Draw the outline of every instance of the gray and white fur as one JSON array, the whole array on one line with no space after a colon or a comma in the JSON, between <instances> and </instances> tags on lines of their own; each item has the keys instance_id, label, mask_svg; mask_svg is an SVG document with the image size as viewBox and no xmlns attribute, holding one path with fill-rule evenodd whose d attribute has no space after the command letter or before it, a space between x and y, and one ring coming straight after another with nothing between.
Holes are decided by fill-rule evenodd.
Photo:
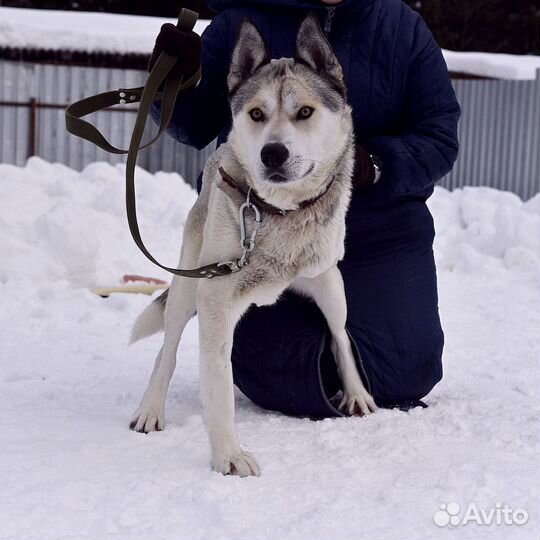
<instances>
[{"instance_id":1,"label":"gray and white fur","mask_svg":"<svg viewBox=\"0 0 540 540\"><path fill-rule=\"evenodd\" d=\"M259 475L259 467L253 456L242 449L236 431L231 352L235 325L251 304L266 305L274 303L287 287L312 298L326 317L332 334L332 348L343 385L342 409L351 414L368 414L377 409L357 371L350 342L345 329L347 310L343 282L337 263L344 255L345 217L350 198L354 151L351 111L346 99L342 70L314 15L310 15L302 23L298 32L296 57L270 61L261 34L247 20L241 26L228 77L233 124L228 140L208 160L203 175L203 189L186 221L179 268L192 268L220 261L235 260L240 256L238 209L244 198L223 182L218 171L219 167L274 206L292 211L283 216L265 214L249 264L231 276L197 280L175 276L168 293L158 298L139 316L133 328L132 342L164 328L164 343L157 356L148 387L130 425L135 431L148 432L163 429L166 394L176 363L177 348L186 323L197 313L199 318L201 396L210 444L212 468L224 474ZM318 196L333 179L330 188L316 203L306 209L298 209L299 203ZM253 224L251 214L246 225L249 232Z\"/></svg>"}]
</instances>

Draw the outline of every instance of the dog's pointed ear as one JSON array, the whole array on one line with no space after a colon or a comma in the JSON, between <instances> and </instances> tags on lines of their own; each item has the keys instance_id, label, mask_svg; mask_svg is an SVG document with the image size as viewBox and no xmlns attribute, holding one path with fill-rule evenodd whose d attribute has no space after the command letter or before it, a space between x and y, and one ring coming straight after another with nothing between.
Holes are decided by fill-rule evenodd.
<instances>
[{"instance_id":1,"label":"dog's pointed ear","mask_svg":"<svg viewBox=\"0 0 540 540\"><path fill-rule=\"evenodd\" d=\"M313 70L320 75L330 80L334 85L343 90L345 88L342 68L320 26L318 18L314 13L310 13L302 22L297 35L296 46L296 61L306 64Z\"/></svg>"},{"instance_id":2,"label":"dog's pointed ear","mask_svg":"<svg viewBox=\"0 0 540 540\"><path fill-rule=\"evenodd\" d=\"M263 39L257 28L245 18L241 25L235 47L232 56L231 64L227 80L229 92L234 93L236 89L260 67L269 62L270 58Z\"/></svg>"}]
</instances>

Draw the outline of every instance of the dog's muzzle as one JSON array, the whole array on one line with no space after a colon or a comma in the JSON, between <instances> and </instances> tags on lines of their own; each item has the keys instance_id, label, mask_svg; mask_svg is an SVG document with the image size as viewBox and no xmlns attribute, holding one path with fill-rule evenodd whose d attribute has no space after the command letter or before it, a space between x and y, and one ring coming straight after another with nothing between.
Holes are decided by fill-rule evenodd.
<instances>
[{"instance_id":1,"label":"dog's muzzle","mask_svg":"<svg viewBox=\"0 0 540 540\"><path fill-rule=\"evenodd\" d=\"M261 149L261 160L267 170L267 179L274 182L284 182L288 181L288 177L284 174L281 168L289 157L289 152L286 146L281 143L268 143Z\"/></svg>"}]
</instances>

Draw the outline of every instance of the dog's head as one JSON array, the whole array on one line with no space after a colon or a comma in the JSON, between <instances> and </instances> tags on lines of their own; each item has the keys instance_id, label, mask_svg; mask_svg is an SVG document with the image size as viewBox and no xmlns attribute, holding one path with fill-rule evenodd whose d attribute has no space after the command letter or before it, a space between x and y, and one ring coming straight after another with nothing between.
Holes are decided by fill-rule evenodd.
<instances>
[{"instance_id":1,"label":"dog's head","mask_svg":"<svg viewBox=\"0 0 540 540\"><path fill-rule=\"evenodd\" d=\"M262 37L254 25L247 21L243 21L233 54L228 80L233 121L229 142L241 164L248 174L255 188L263 192L282 186L292 191L303 192L318 188L332 173L333 168L352 140L351 110L347 103L342 69L322 31L315 15L311 14L302 22L297 35L295 58L270 59Z\"/></svg>"}]
</instances>

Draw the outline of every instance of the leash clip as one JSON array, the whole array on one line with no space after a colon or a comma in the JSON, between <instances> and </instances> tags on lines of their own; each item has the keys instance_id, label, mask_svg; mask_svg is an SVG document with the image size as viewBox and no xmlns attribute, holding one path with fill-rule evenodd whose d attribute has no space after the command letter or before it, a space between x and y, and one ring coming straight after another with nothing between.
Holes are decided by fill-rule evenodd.
<instances>
[{"instance_id":1,"label":"leash clip","mask_svg":"<svg viewBox=\"0 0 540 540\"><path fill-rule=\"evenodd\" d=\"M250 201L251 187L247 195L246 201L240 207L239 212L240 234L240 245L242 249L242 254L240 258L235 260L224 261L216 264L218 268L224 266L229 268L231 273L239 272L243 266L249 264L249 259L251 252L256 248L256 238L259 230L262 223L261 214L257 206ZM246 215L247 211L252 211L254 215L254 219L253 228L249 239L247 238ZM206 277L210 278L215 276L209 274Z\"/></svg>"},{"instance_id":2,"label":"leash clip","mask_svg":"<svg viewBox=\"0 0 540 540\"><path fill-rule=\"evenodd\" d=\"M238 261L238 265L241 267L249 263L249 258L251 253L255 248L257 235L262 223L261 214L257 206L250 201L251 189L250 187L249 189L246 200L240 207L239 211L240 233L240 246L243 251L241 257ZM253 229L248 241L246 231L246 212L251 210L254 214L254 218Z\"/></svg>"}]
</instances>

